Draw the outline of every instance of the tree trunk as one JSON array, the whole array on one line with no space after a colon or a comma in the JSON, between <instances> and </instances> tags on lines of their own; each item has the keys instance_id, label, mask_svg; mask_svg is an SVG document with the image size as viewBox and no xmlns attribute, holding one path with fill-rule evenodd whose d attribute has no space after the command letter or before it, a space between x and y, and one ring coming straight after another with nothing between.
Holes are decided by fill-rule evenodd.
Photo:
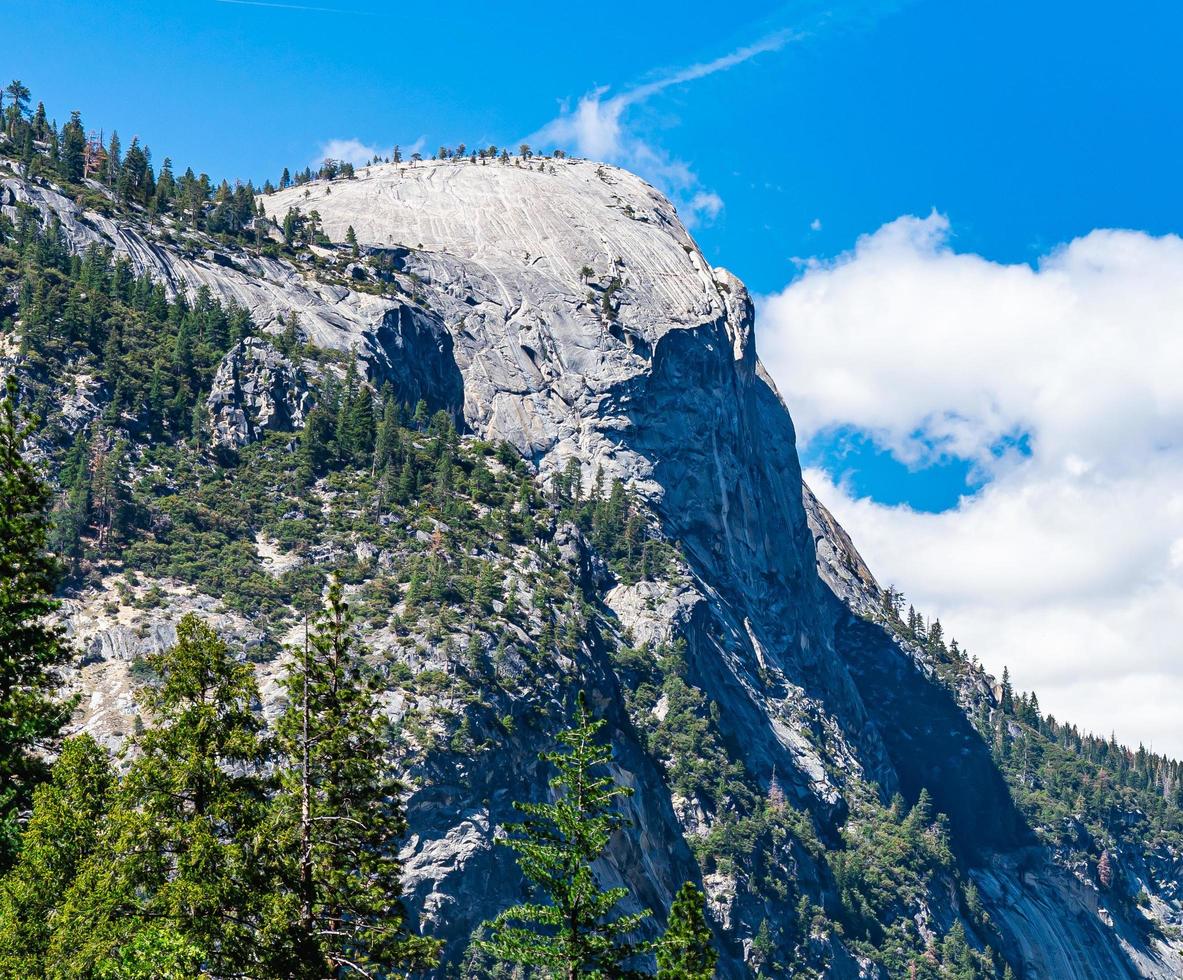
<instances>
[{"instance_id":1,"label":"tree trunk","mask_svg":"<svg viewBox=\"0 0 1183 980\"><path fill-rule=\"evenodd\" d=\"M305 629L301 753L301 815L300 834L301 838L300 871L301 921L306 941L311 942L313 929L314 883L313 878L310 761L309 649L307 616L305 616Z\"/></svg>"}]
</instances>

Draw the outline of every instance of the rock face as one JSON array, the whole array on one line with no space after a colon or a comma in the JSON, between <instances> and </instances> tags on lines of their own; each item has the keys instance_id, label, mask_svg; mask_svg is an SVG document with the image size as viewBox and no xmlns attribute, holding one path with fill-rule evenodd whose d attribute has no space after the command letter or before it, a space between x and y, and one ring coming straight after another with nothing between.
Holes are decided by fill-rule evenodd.
<instances>
[{"instance_id":1,"label":"rock face","mask_svg":"<svg viewBox=\"0 0 1183 980\"><path fill-rule=\"evenodd\" d=\"M290 208L318 211L325 234L340 243L351 229L386 284L379 295L348 283L322 281L294 262L236 253L231 261L190 257L155 238L151 229L83 214L50 188L5 181L9 196L58 216L73 247L105 242L174 289L208 286L220 299L246 306L262 330L278 332L278 318L296 312L303 336L319 347L355 352L376 387L389 382L404 401L452 412L470 433L514 444L546 481L576 461L585 481L621 479L644 497L687 559L686 574L670 581L618 585L602 596L603 605L636 643L686 642L687 680L709 695L728 746L745 771L816 817L823 839L831 841L847 812L849 787L865 779L913 798L923 784L950 817L961 856L980 869L981 891L1024 961L1027 977L1173 976L1179 955L1124 931L1103 928L1034 853L1032 840L957 700L933 682L920 656L858 616L876 607L879 588L848 537L802 483L792 422L754 350L752 304L742 282L706 261L666 199L634 175L585 161L552 161L540 167L444 162L367 167L353 180L313 183L260 198L267 215L281 220ZM516 879L511 859L493 840L513 814L508 801L540 792L542 734L522 733L495 768L472 772L456 762L425 773L408 805L412 832L405 857L409 903L427 922L447 922L458 938L499 910L496 883ZM601 871L606 883L625 882L645 905L664 909L681 881L700 876L687 838L709 828L708 806L672 796L623 713L621 692L592 677L592 695L617 734L619 777L639 789L628 803L634 827L617 841ZM238 448L269 428L299 428L310 405L309 388L301 373L263 339L244 340L224 358L208 402L216 441ZM725 873L704 877L722 944L721 977L749 976L754 937L762 921L788 920L794 908ZM167 638L167 623L144 623L135 643L91 605L73 615L95 658L80 682L102 694L98 668ZM831 976L877 976L834 938ZM786 864L814 894L830 888L804 854ZM566 530L555 538L592 583L601 575ZM955 918L947 894L931 902Z\"/></svg>"},{"instance_id":2,"label":"rock face","mask_svg":"<svg viewBox=\"0 0 1183 980\"><path fill-rule=\"evenodd\" d=\"M714 592L689 640L693 665L712 686L728 688L736 736L750 745L752 767L769 775L786 750L801 705L795 697L773 705L757 678L758 648L769 668L796 679L826 704L859 749L841 764L893 784L890 771L857 693L831 650L836 606L817 578L790 418L755 356L752 304L741 282L707 262L664 197L634 175L585 161L567 161L545 169L447 162L372 167L332 188L294 189L261 198L268 215L281 218L292 207L318 209L326 234L342 242L349 226L364 245L380 248L408 247L404 267L416 276L427 307L447 327L463 383L465 424L483 437L508 440L538 465L543 480L578 459L587 485L600 470L641 490L666 518L671 535L685 545L704 581L699 595Z\"/></svg>"},{"instance_id":3,"label":"rock face","mask_svg":"<svg viewBox=\"0 0 1183 980\"><path fill-rule=\"evenodd\" d=\"M230 448L238 448L255 440L262 430L288 431L301 428L311 404L311 397L302 373L264 339L248 338L241 341L225 355L216 373L207 401L212 439L217 444Z\"/></svg>"}]
</instances>

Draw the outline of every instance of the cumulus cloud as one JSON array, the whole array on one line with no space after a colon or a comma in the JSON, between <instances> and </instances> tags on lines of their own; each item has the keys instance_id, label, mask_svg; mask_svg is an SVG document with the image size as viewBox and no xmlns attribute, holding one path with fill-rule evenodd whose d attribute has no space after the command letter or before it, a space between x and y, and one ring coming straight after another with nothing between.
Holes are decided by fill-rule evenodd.
<instances>
[{"instance_id":1,"label":"cumulus cloud","mask_svg":"<svg viewBox=\"0 0 1183 980\"><path fill-rule=\"evenodd\" d=\"M987 484L941 514L877 505L817 470L806 477L848 530L881 580L895 582L926 614L935 615L995 672L1008 663L1018 685L1038 691L1043 708L1093 730L1183 754L1178 708L1183 699L1183 407L1183 239L1100 229L1044 255L1034 266L1001 264L953 250L948 220L936 213L924 218L902 217L860 240L851 252L831 262L810 264L790 287L760 302L757 330L761 353L794 415L802 443L839 425L860 429L901 460L920 467L940 456L969 460Z\"/></svg>"},{"instance_id":2,"label":"cumulus cloud","mask_svg":"<svg viewBox=\"0 0 1183 980\"><path fill-rule=\"evenodd\" d=\"M323 143L317 157L311 164L314 168L319 167L326 158L350 163L357 167L366 165L381 152L378 148L367 144L355 138L346 139L336 138Z\"/></svg>"},{"instance_id":3,"label":"cumulus cloud","mask_svg":"<svg viewBox=\"0 0 1183 980\"><path fill-rule=\"evenodd\" d=\"M644 138L628 126L626 117L629 109L674 86L681 85L736 67L764 53L775 51L801 36L788 30L780 30L710 61L690 65L613 95L607 86L596 88L581 97L573 106L565 105L559 115L526 139L532 144L565 148L577 155L620 165L632 170L654 183L678 204L688 225L715 219L723 208L722 197L705 187L690 166Z\"/></svg>"}]
</instances>

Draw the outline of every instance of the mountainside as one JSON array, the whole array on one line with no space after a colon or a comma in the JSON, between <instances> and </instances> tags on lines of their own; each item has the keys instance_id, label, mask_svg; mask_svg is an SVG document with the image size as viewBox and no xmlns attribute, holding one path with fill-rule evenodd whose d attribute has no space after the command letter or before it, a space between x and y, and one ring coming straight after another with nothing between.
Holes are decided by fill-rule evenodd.
<instances>
[{"instance_id":1,"label":"mountainside","mask_svg":"<svg viewBox=\"0 0 1183 980\"><path fill-rule=\"evenodd\" d=\"M0 174L4 291L0 362L44 421L30 449L56 480L70 572L63 616L79 652L75 725L116 750L140 722L132 692L145 678L143 657L172 643L180 616L194 610L243 646L261 681L264 714L275 716L278 670L328 572L337 571L366 621L366 638L388 681L382 704L399 725L408 782L407 902L427 930L447 940L445 976L496 976L468 947L473 931L522 892L512 853L494 843L517 801L546 793L538 757L581 688L608 721L631 826L615 838L601 872L662 917L683 880L702 881L720 952L719 976L914 976L1088 978L1183 976L1183 862L1178 765L1065 733L923 623L905 622L843 531L802 483L790 414L756 356L753 305L742 282L706 261L668 201L639 178L610 166L559 157L488 161L483 157L364 167L352 177L313 180L250 200L251 216L230 235L200 217L118 201L101 185Z\"/></svg>"}]
</instances>

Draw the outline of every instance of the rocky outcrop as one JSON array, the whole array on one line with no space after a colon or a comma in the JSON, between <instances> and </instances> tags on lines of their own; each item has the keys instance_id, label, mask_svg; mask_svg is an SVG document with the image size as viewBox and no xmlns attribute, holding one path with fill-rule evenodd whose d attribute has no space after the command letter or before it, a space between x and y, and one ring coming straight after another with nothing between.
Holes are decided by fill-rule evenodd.
<instances>
[{"instance_id":1,"label":"rocky outcrop","mask_svg":"<svg viewBox=\"0 0 1183 980\"><path fill-rule=\"evenodd\" d=\"M263 430L290 431L302 427L312 400L302 371L287 360L268 341L258 338L247 338L238 342L223 358L214 378L207 401L212 442L227 448L239 448L257 439Z\"/></svg>"},{"instance_id":2,"label":"rocky outcrop","mask_svg":"<svg viewBox=\"0 0 1183 980\"><path fill-rule=\"evenodd\" d=\"M731 757L763 790L776 783L831 843L847 813L847 789L865 779L914 799L923 785L950 815L960 856L981 869L982 891L1032 976L1166 975L1171 959L1129 933L1080 924L1081 908L1045 872L1021 870L1011 857L1028 852L1032 841L956 698L935 684L921 657L860 618L878 603L878 585L843 531L801 482L792 421L755 354L752 304L741 282L706 261L666 199L634 175L585 161L551 161L541 167L443 161L364 168L353 181L313 182L259 199L269 216L317 208L325 234L340 243L351 226L366 255L343 281L317 276L316 263L176 247L158 227L84 212L50 187L5 180L6 196L58 217L71 245L106 244L176 291L208 286L221 300L245 306L265 334L296 313L302 337L316 346L355 354L376 387L389 382L402 400L449 412L474 436L515 445L544 483L576 461L585 485L619 478L649 504L686 561L668 579L625 586L609 582L573 529L562 528L554 540L618 629L637 643L685 642L686 680L706 694ZM514 814L509 801L546 792L536 755L548 738L538 726L517 732L495 767L429 759L416 774L406 861L409 904L428 923L449 923L453 944L512 897L513 859L493 841ZM701 801L674 798L640 740L602 663L592 655L579 668L618 745L617 777L640 790L628 801L633 827L619 837L600 871L606 883L625 882L645 906L662 909L683 879L700 876L687 838L707 828L711 816ZM268 429L298 428L309 408L308 382L265 338L240 342L223 360L208 401L216 442L238 448ZM94 709L83 720L127 718L127 666L169 638L168 622L106 622L100 598L70 613L90 660L79 676ZM761 921L788 921L797 912L785 896L717 871L705 879L723 949L720 976L744 977ZM817 897L830 887L805 855L787 854L774 871ZM836 976L876 975L834 936L820 937ZM178 593L173 611L200 607L246 637L250 624L218 611L211 599ZM422 657L446 671L447 655L423 640ZM272 543L256 543L272 569L286 566ZM408 709L402 691L390 691L387 707L395 718ZM398 644L380 631L368 639L381 656ZM1055 963L1058 941L1089 951ZM954 917L947 895L931 902ZM505 670L526 673L508 652Z\"/></svg>"},{"instance_id":3,"label":"rocky outcrop","mask_svg":"<svg viewBox=\"0 0 1183 980\"><path fill-rule=\"evenodd\" d=\"M803 485L802 495L806 520L813 536L819 577L842 602L858 615L871 615L877 608L881 590L874 576L857 551L850 537L807 485Z\"/></svg>"},{"instance_id":4,"label":"rocky outcrop","mask_svg":"<svg viewBox=\"0 0 1183 980\"><path fill-rule=\"evenodd\" d=\"M1035 835L1017 811L985 745L966 718L979 705L995 705L998 697L988 677L950 694L934 682L935 665L928 650L896 639L865 617L879 609L880 588L845 531L806 486L806 512L815 535L819 576L851 612L839 625L836 646L868 703L905 792L913 796L923 785L957 830L954 840L1003 939L1010 960L1020 976L1032 980L1094 980L1143 977L1161 980L1183 976L1183 948L1176 930L1183 921L1183 906L1178 891L1180 857L1163 848L1148 857L1140 853L1121 856L1119 866L1133 879L1125 884L1127 893L1148 895L1145 911L1132 917L1106 899L1092 880L1076 874L1035 843Z\"/></svg>"}]
</instances>

